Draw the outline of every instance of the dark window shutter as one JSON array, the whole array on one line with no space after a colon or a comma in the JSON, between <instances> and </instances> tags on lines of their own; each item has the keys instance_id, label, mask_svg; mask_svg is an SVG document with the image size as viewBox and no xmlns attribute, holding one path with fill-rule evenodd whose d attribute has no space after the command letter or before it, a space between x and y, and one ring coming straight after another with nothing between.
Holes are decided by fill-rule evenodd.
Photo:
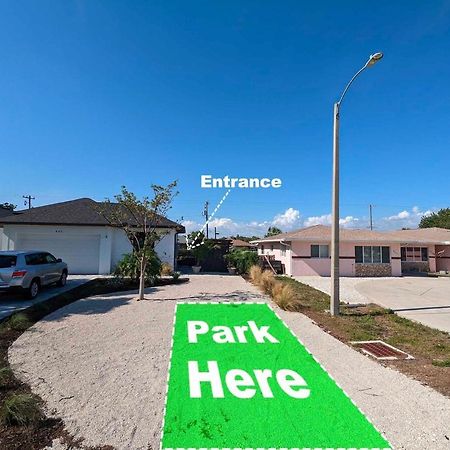
<instances>
[{"instance_id":1,"label":"dark window shutter","mask_svg":"<svg viewBox=\"0 0 450 450\"><path fill-rule=\"evenodd\" d=\"M319 245L311 245L311 257L315 258L319 258Z\"/></svg>"},{"instance_id":2,"label":"dark window shutter","mask_svg":"<svg viewBox=\"0 0 450 450\"><path fill-rule=\"evenodd\" d=\"M363 247L361 246L355 246L355 262L358 263L362 263L363 261Z\"/></svg>"},{"instance_id":3,"label":"dark window shutter","mask_svg":"<svg viewBox=\"0 0 450 450\"><path fill-rule=\"evenodd\" d=\"M406 261L406 249L405 247L401 247L401 261Z\"/></svg>"}]
</instances>

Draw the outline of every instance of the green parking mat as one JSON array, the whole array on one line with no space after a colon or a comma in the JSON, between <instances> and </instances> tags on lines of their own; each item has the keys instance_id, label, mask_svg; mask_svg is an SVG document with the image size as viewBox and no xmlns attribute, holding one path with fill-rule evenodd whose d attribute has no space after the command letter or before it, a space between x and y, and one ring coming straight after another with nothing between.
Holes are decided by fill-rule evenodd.
<instances>
[{"instance_id":1,"label":"green parking mat","mask_svg":"<svg viewBox=\"0 0 450 450\"><path fill-rule=\"evenodd\" d=\"M161 447L166 450L171 449L386 449L391 447L388 443L266 303L179 303L175 313L172 349Z\"/></svg>"}]
</instances>

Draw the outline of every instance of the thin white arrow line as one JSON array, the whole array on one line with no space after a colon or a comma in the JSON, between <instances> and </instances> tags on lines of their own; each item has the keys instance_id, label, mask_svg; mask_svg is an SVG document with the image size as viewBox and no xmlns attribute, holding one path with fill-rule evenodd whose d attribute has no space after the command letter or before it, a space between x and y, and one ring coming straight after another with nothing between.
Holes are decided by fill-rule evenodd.
<instances>
[{"instance_id":1,"label":"thin white arrow line","mask_svg":"<svg viewBox=\"0 0 450 450\"><path fill-rule=\"evenodd\" d=\"M190 244L187 235L186 238L187 249L189 250L203 244L205 240L204 236L202 242L198 243L194 245L194 244L197 239L203 232L206 228L206 227L212 219L221 206L224 201L227 197L231 191L231 189L228 189L209 217L208 219Z\"/></svg>"}]
</instances>

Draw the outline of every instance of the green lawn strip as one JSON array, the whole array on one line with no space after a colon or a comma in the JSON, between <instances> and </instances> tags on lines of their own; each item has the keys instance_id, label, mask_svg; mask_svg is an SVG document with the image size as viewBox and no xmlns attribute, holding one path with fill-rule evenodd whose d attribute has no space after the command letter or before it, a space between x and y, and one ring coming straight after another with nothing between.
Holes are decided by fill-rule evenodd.
<instances>
[{"instance_id":1,"label":"green lawn strip","mask_svg":"<svg viewBox=\"0 0 450 450\"><path fill-rule=\"evenodd\" d=\"M266 304L218 304L204 303L190 304L182 303L177 305L162 441L162 449L255 448L324 448L331 449L390 448L388 443L284 324ZM229 327L248 325L248 321L254 321L258 327L269 326L269 331L280 343L257 343L252 333L246 333L247 343L216 343L212 338L211 328L218 325ZM217 361L224 398L214 398L210 382L201 382L201 398L191 398L188 365L189 361L196 361L200 372L208 372L208 361ZM283 369L293 370L305 380L307 386L299 389L309 389L309 396L301 399L288 395L276 379L277 372ZM255 386L242 387L238 389L256 389L252 398L238 398L229 391L225 375L232 369L242 369L250 375ZM188 321L198 321L207 322L210 332L198 335L198 343L188 343ZM264 396L254 373L255 369L270 369L273 375L268 382L273 398Z\"/></svg>"}]
</instances>

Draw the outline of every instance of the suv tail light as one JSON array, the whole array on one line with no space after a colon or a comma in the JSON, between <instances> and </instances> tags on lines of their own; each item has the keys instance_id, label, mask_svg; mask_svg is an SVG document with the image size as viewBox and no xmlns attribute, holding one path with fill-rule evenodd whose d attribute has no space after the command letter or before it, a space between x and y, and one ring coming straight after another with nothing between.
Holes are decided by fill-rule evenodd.
<instances>
[{"instance_id":1,"label":"suv tail light","mask_svg":"<svg viewBox=\"0 0 450 450\"><path fill-rule=\"evenodd\" d=\"M14 271L12 275L12 278L21 278L25 276L27 272L28 271Z\"/></svg>"}]
</instances>

